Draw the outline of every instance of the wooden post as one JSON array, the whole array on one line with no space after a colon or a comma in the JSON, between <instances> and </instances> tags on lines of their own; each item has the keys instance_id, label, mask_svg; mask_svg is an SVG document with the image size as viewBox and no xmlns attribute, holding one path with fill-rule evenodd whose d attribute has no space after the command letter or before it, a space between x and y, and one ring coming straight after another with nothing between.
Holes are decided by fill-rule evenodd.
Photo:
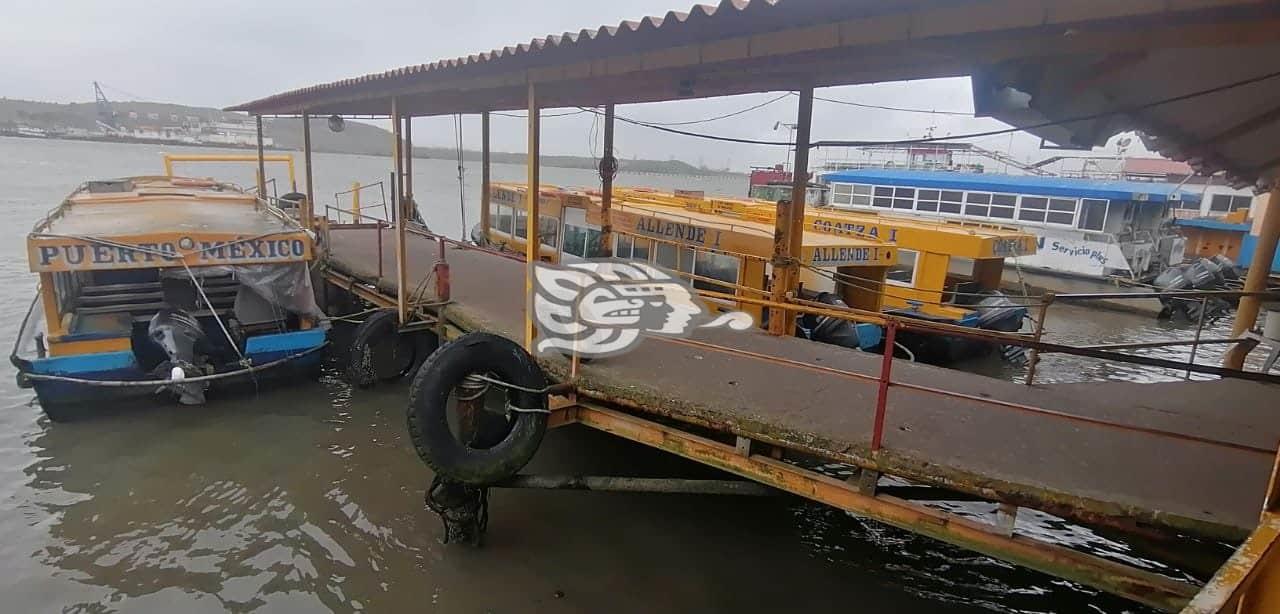
<instances>
[{"instance_id":1,"label":"wooden post","mask_svg":"<svg viewBox=\"0 0 1280 614\"><path fill-rule=\"evenodd\" d=\"M539 260L540 246L538 233L540 206L540 115L534 82L528 84L528 110L527 197L526 248L525 311L524 337L526 350L533 353L535 348L536 330L533 315L533 308L535 265Z\"/></svg>"},{"instance_id":2,"label":"wooden post","mask_svg":"<svg viewBox=\"0 0 1280 614\"><path fill-rule=\"evenodd\" d=\"M1249 267L1243 289L1246 292L1262 292L1266 290L1280 235L1280 179L1273 185L1263 215L1252 261ZM1240 299L1233 326L1232 338L1240 338L1253 327L1259 315L1261 304L1260 297L1246 296ZM1243 369L1245 360L1254 346L1243 344L1236 344L1227 353L1224 359L1224 366L1235 369Z\"/></svg>"},{"instance_id":3,"label":"wooden post","mask_svg":"<svg viewBox=\"0 0 1280 614\"><path fill-rule=\"evenodd\" d=\"M794 292L799 280L799 265L797 260L802 251L806 193L808 182L809 145L813 103L813 87L806 87L800 91L794 158L791 204L780 215L775 230L775 239L771 297L774 302L785 302L788 294ZM790 313L782 309L770 309L769 333L777 335L791 334Z\"/></svg>"},{"instance_id":4,"label":"wooden post","mask_svg":"<svg viewBox=\"0 0 1280 614\"><path fill-rule=\"evenodd\" d=\"M312 160L312 149L309 113L302 113L305 175L306 202L301 213L303 217L303 226L309 229L314 225L315 207Z\"/></svg>"},{"instance_id":5,"label":"wooden post","mask_svg":"<svg viewBox=\"0 0 1280 614\"><path fill-rule=\"evenodd\" d=\"M490 169L490 113L486 110L481 116L482 141L481 164L481 204L480 219L482 235L487 241L490 229L491 180Z\"/></svg>"},{"instance_id":6,"label":"wooden post","mask_svg":"<svg viewBox=\"0 0 1280 614\"><path fill-rule=\"evenodd\" d=\"M404 190L402 145L401 136L402 124L397 98L392 98L391 111L393 143L394 175L396 179L396 197L397 205L400 209L396 217L396 226L395 247L397 311L401 325L407 324L409 319L408 306L407 256L406 241L406 222L404 212Z\"/></svg>"},{"instance_id":7,"label":"wooden post","mask_svg":"<svg viewBox=\"0 0 1280 614\"><path fill-rule=\"evenodd\" d=\"M258 198L265 200L266 196L265 190L266 186L264 152L264 147L263 124L261 115L255 115L256 124L257 166L257 186Z\"/></svg>"},{"instance_id":8,"label":"wooden post","mask_svg":"<svg viewBox=\"0 0 1280 614\"><path fill-rule=\"evenodd\" d=\"M605 110L603 134L603 153L600 163L600 173L602 184L601 211L601 227L600 244L598 252L599 256L607 258L613 256L611 213L613 181L617 166L614 154L614 129L615 105L611 103L606 105Z\"/></svg>"}]
</instances>

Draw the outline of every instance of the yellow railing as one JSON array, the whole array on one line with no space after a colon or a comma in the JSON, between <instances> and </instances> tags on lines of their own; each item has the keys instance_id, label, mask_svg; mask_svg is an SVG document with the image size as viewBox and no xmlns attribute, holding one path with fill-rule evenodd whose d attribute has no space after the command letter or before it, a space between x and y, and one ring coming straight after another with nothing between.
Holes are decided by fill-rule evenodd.
<instances>
[{"instance_id":1,"label":"yellow railing","mask_svg":"<svg viewBox=\"0 0 1280 614\"><path fill-rule=\"evenodd\" d=\"M174 177L173 167L175 162L246 162L257 163L259 157L255 154L164 154L163 159L165 175L169 177ZM292 154L269 154L262 157L264 162L283 162L287 164L291 192L297 192L297 186L294 160ZM266 178L259 178L259 185Z\"/></svg>"}]
</instances>

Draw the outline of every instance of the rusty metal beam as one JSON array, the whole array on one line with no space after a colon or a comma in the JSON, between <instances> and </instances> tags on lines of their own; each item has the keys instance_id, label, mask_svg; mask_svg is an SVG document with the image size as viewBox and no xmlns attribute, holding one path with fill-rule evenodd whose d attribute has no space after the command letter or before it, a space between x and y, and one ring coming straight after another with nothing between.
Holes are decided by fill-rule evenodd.
<instances>
[{"instance_id":1,"label":"rusty metal beam","mask_svg":"<svg viewBox=\"0 0 1280 614\"><path fill-rule=\"evenodd\" d=\"M852 513L1048 574L1097 588L1166 611L1178 611L1197 591L1197 586L1021 535L1002 536L996 527L887 496L869 496L859 492L854 485L761 455L742 456L733 446L694 435L678 429L589 403L579 405L577 419L580 424L659 449Z\"/></svg>"},{"instance_id":2,"label":"rusty metal beam","mask_svg":"<svg viewBox=\"0 0 1280 614\"><path fill-rule=\"evenodd\" d=\"M536 85L530 80L527 89L527 176L526 231L525 305L523 331L524 330L524 348L533 354L537 330L533 317L533 307L535 266L540 260L539 218L540 212L540 113Z\"/></svg>"},{"instance_id":3,"label":"rusty metal beam","mask_svg":"<svg viewBox=\"0 0 1280 614\"><path fill-rule=\"evenodd\" d=\"M264 142L262 115L255 115L256 137L257 171L257 195L259 199L266 199L265 187L266 189Z\"/></svg>"},{"instance_id":4,"label":"rusty metal beam","mask_svg":"<svg viewBox=\"0 0 1280 614\"><path fill-rule=\"evenodd\" d=\"M487 110L481 114L481 130L482 134L481 157L481 203L480 222L483 236L488 239L491 222L490 217L491 191L490 138L490 114Z\"/></svg>"},{"instance_id":5,"label":"rusty metal beam","mask_svg":"<svg viewBox=\"0 0 1280 614\"><path fill-rule=\"evenodd\" d=\"M603 136L603 152L601 157L599 170L602 184L601 203L601 229L599 255L603 257L613 257L613 240L611 213L613 195L612 195L614 175L617 169L617 162L614 156L614 134L615 104L605 105Z\"/></svg>"},{"instance_id":6,"label":"rusty metal beam","mask_svg":"<svg viewBox=\"0 0 1280 614\"><path fill-rule=\"evenodd\" d=\"M310 124L310 116L307 112L302 115L303 131L303 145L304 153L306 202L302 213L304 227L311 229L315 219L315 202L313 176L312 147Z\"/></svg>"}]
</instances>

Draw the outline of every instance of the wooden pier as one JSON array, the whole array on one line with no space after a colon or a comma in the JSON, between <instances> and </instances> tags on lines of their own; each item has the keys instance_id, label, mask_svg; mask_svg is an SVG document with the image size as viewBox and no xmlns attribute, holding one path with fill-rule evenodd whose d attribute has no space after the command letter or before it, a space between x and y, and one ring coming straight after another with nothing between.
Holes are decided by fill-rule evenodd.
<instances>
[{"instance_id":1,"label":"wooden pier","mask_svg":"<svg viewBox=\"0 0 1280 614\"><path fill-rule=\"evenodd\" d=\"M443 339L485 330L534 347L537 330L525 312L539 243L541 110L572 107L599 113L605 121L601 167L601 250L610 250L614 120L617 105L789 90L799 97L794 142L757 142L794 151L791 199L779 203L768 299L752 304L769 309L771 332L705 332L683 340L647 340L631 353L581 365L559 358L539 360L561 393L551 399L550 425L581 424L650 445L816 501L1167 610L1198 612L1280 612L1280 496L1273 378L1239 371L1253 344L1241 342L1268 296L1264 276L1280 232L1280 163L1275 156L1280 75L1274 65L1280 9L1275 3L1240 0L1106 3L1089 0L924 0L908 3L723 0L718 6L537 39L527 44L297 89L232 107L258 117L260 144L262 116L301 116L308 181L300 217L325 237L327 281L377 306L393 308L400 333L432 326ZM868 144L863 140L812 140L810 132L816 87L939 77L973 76L975 115L996 117L1060 145L1099 146L1120 129L1142 128L1157 150L1240 185L1271 185L1271 211L1261 213L1259 249L1244 288L1226 367L1193 367L1227 379L1211 382L1156 384L1020 385L792 339L788 320L815 307L797 296L810 149ZM421 211L413 196L412 118L474 112L483 121L481 230L489 230L489 113L520 110L527 117L527 191L526 260L441 242L413 222ZM331 115L390 119L393 135L392 224L330 226L318 211L311 180L310 118ZM1086 523L1137 531L1247 539L1205 587L1017 533L1017 507L1031 507ZM957 515L875 491L881 473L999 503L991 523ZM816 458L860 466L857 481L840 481L787 461ZM923 326L876 314L827 311L827 315L886 324L887 332ZM695 130L677 130L618 116L619 121L694 138L745 141ZM1101 350L1042 344L1036 333L1035 348L1115 359ZM1158 368L1180 365L1132 355L1124 360ZM1009 104L1008 89L1027 93L1030 104ZM984 336L954 328L949 335Z\"/></svg>"}]
</instances>

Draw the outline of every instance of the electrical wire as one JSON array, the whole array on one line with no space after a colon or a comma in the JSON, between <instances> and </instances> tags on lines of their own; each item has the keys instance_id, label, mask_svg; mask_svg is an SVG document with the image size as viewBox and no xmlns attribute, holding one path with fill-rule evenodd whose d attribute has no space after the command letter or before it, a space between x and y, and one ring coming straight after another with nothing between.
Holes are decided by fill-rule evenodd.
<instances>
[{"instance_id":1,"label":"electrical wire","mask_svg":"<svg viewBox=\"0 0 1280 614\"><path fill-rule=\"evenodd\" d=\"M1114 110L1088 114L1057 120L1052 120L1020 127L946 136L882 141L872 140L824 140L811 143L809 148L838 147L856 147L882 145L908 145L952 141L996 136L1097 119L1110 116L1139 112L1156 107L1214 94L1280 77L1280 71L1251 78L1199 91ZM688 131L618 116L617 120L630 124L679 135L722 142L745 144L794 147L795 143L788 141L772 141L722 136ZM578 107L582 112L598 112L584 107Z\"/></svg>"},{"instance_id":2,"label":"electrical wire","mask_svg":"<svg viewBox=\"0 0 1280 614\"><path fill-rule=\"evenodd\" d=\"M767 106L794 95L799 95L794 92L786 92L776 97L761 103L736 111L712 117L700 119L677 122L658 122L648 121L642 122L647 125L654 126L679 126L692 125L711 122L738 116Z\"/></svg>"},{"instance_id":3,"label":"electrical wire","mask_svg":"<svg viewBox=\"0 0 1280 614\"><path fill-rule=\"evenodd\" d=\"M814 99L825 102L855 107L899 112L941 115L967 117L975 117L974 113L968 112L934 110L906 108L855 102L816 96L815 94ZM798 96L795 92L788 94Z\"/></svg>"}]
</instances>

